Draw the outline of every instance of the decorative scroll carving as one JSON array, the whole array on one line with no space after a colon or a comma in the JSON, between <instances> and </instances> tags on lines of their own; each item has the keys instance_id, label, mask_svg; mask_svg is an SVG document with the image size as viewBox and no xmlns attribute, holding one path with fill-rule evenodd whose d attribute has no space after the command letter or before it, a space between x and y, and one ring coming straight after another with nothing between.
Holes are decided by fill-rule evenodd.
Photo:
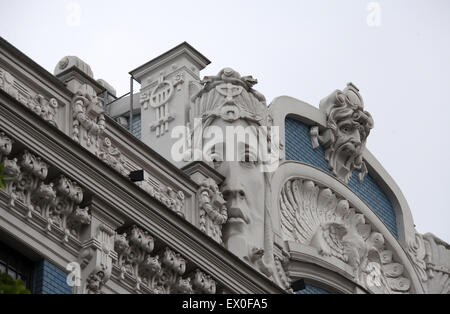
<instances>
[{"instance_id":1,"label":"decorative scroll carving","mask_svg":"<svg viewBox=\"0 0 450 314\"><path fill-rule=\"evenodd\" d=\"M127 175L127 172L125 168L125 161L120 151L116 147L112 146L111 140L106 136L102 141L98 152L96 152L97 156L103 161L117 171L123 175Z\"/></svg>"},{"instance_id":2,"label":"decorative scroll carving","mask_svg":"<svg viewBox=\"0 0 450 314\"><path fill-rule=\"evenodd\" d=\"M207 178L202 182L198 191L199 199L199 208L200 222L199 220L200 230L202 231L219 243L222 244L222 225L226 222L228 217L226 205L226 201L224 200L223 196L214 180Z\"/></svg>"},{"instance_id":3,"label":"decorative scroll carving","mask_svg":"<svg viewBox=\"0 0 450 314\"><path fill-rule=\"evenodd\" d=\"M163 186L161 183L157 186L151 183L147 180L143 180L145 181L135 182L138 186L167 207L175 212L180 216L185 217L184 209L185 203L185 194L181 191L175 192L171 187Z\"/></svg>"},{"instance_id":4,"label":"decorative scroll carving","mask_svg":"<svg viewBox=\"0 0 450 314\"><path fill-rule=\"evenodd\" d=\"M19 81L8 72L2 68L0 68L0 89L4 91L17 100L36 114L49 123L57 127L56 116L58 109L58 103L56 99L52 98L49 99L29 88L21 82Z\"/></svg>"},{"instance_id":5,"label":"decorative scroll carving","mask_svg":"<svg viewBox=\"0 0 450 314\"><path fill-rule=\"evenodd\" d=\"M421 280L426 293L437 294L450 294L450 245L446 243L430 233L423 235L416 233L414 241L409 244L408 253L412 260L417 273Z\"/></svg>"},{"instance_id":6,"label":"decorative scroll carving","mask_svg":"<svg viewBox=\"0 0 450 314\"><path fill-rule=\"evenodd\" d=\"M12 141L2 132L0 132L0 151L2 155L4 166L4 174L8 179L6 182L6 193L10 195L9 207L14 207L17 201L22 202L27 208L26 218L31 219L34 213L44 217L47 221L47 232L51 231L52 225L56 225L66 232L63 241L67 242L70 234L78 238L81 226L90 224L91 220L88 208L78 208L83 198L83 192L77 183L71 181L62 175L56 182L45 183L49 169L49 167L40 157L36 156L25 150L21 156L19 164L17 158L9 159L6 156L12 151Z\"/></svg>"},{"instance_id":7,"label":"decorative scroll carving","mask_svg":"<svg viewBox=\"0 0 450 314\"><path fill-rule=\"evenodd\" d=\"M282 189L280 199L282 229L283 239L294 241L317 248L321 255L337 258L352 267L355 281L370 291L378 293L408 292L410 288L410 279L403 277L403 266L393 260L393 253L386 248L383 235L375 230L370 223L366 223L365 215L356 212L350 205L348 201L337 196L328 188L321 187L312 181L295 178L286 182Z\"/></svg>"},{"instance_id":8,"label":"decorative scroll carving","mask_svg":"<svg viewBox=\"0 0 450 314\"><path fill-rule=\"evenodd\" d=\"M120 277L123 281L127 275L135 280L136 284L135 288L141 291L144 285L146 291L157 294L183 293L187 294L194 293L215 293L216 289L215 281L209 276L198 269L189 276L185 276L187 261L179 254L167 247L156 253L152 252L155 246L155 240L148 232L134 225L126 232L116 235L115 242L115 250L119 255L117 262L121 272Z\"/></svg>"},{"instance_id":9,"label":"decorative scroll carving","mask_svg":"<svg viewBox=\"0 0 450 314\"><path fill-rule=\"evenodd\" d=\"M327 125L325 130L321 130L318 126L313 126L310 131L313 149L321 145L325 151L325 158L328 162L329 167L335 176L347 183L348 183L355 169L360 170L359 179L362 182L367 173L367 169L362 157L362 153L365 147L366 140L373 126L373 120L370 114L364 110L363 101L358 89L350 82L343 91L337 90L321 101L319 106L321 111L325 112L327 116Z\"/></svg>"}]
</instances>

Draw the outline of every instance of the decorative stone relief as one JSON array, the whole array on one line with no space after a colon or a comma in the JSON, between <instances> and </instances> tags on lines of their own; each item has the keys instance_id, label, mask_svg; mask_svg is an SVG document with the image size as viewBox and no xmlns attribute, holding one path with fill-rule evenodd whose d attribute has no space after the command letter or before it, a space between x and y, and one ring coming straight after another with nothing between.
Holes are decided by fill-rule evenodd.
<instances>
[{"instance_id":1,"label":"decorative stone relief","mask_svg":"<svg viewBox=\"0 0 450 314\"><path fill-rule=\"evenodd\" d=\"M86 294L103 294L102 288L109 279L111 275L113 261L117 260L117 254L114 250L115 231L104 224L99 224L95 229L93 236L87 241L83 245L80 255L80 263L82 270L81 278L82 280L82 286L77 291L77 293Z\"/></svg>"},{"instance_id":2,"label":"decorative stone relief","mask_svg":"<svg viewBox=\"0 0 450 314\"><path fill-rule=\"evenodd\" d=\"M164 135L165 133L169 131L169 122L175 120L175 113L170 112L169 101L173 95L176 87L184 82L183 74L178 74L171 80L166 80L162 74L152 91L141 91L140 102L143 109L147 111L149 104L155 111L155 120L150 125L150 130L155 131L157 137Z\"/></svg>"},{"instance_id":3,"label":"decorative stone relief","mask_svg":"<svg viewBox=\"0 0 450 314\"><path fill-rule=\"evenodd\" d=\"M151 196L175 212L180 216L185 217L184 209L185 205L185 194L181 191L175 192L171 187L165 186L161 184L153 184L148 180L143 180L145 181L136 182L137 185Z\"/></svg>"},{"instance_id":4,"label":"decorative stone relief","mask_svg":"<svg viewBox=\"0 0 450 314\"><path fill-rule=\"evenodd\" d=\"M117 262L121 272L120 277L123 281L127 275L135 280L136 284L135 289L157 294L183 293L187 294L196 293L215 293L216 287L215 281L209 276L198 269L189 276L185 276L187 262L181 255L166 247L158 252L153 252L155 245L155 239L146 231L134 225L128 231L121 234L117 234L115 240L115 250L119 255Z\"/></svg>"},{"instance_id":5,"label":"decorative stone relief","mask_svg":"<svg viewBox=\"0 0 450 314\"><path fill-rule=\"evenodd\" d=\"M13 142L4 132L0 132L0 162L2 162L4 157L6 158L7 155L9 155L12 149Z\"/></svg>"},{"instance_id":6,"label":"decorative stone relief","mask_svg":"<svg viewBox=\"0 0 450 314\"><path fill-rule=\"evenodd\" d=\"M26 85L19 81L3 68L0 68L0 89L4 91L17 100L36 114L49 123L57 127L56 117L58 110L58 101L54 98L49 99L27 87Z\"/></svg>"},{"instance_id":7,"label":"decorative stone relief","mask_svg":"<svg viewBox=\"0 0 450 314\"><path fill-rule=\"evenodd\" d=\"M226 201L224 200L223 196L214 180L207 178L202 182L198 191L199 199L199 209L200 221L199 219L200 230L202 231L219 243L222 244L222 225L226 222L228 217L226 205Z\"/></svg>"},{"instance_id":8,"label":"decorative stone relief","mask_svg":"<svg viewBox=\"0 0 450 314\"><path fill-rule=\"evenodd\" d=\"M88 208L78 208L83 198L83 192L77 183L71 181L62 175L55 182L45 183L49 169L49 167L40 157L36 156L25 150L22 154L19 163L17 158L9 159L6 156L11 152L12 146L12 141L2 132L0 132L0 149L4 165L4 174L8 179L6 182L6 192L10 197L9 208L15 207L17 201L23 202L27 209L26 219L31 219L34 213L43 217L47 220L47 232L50 232L53 224L64 230L65 235L62 240L66 242L71 234L78 239L81 226L90 224L90 216Z\"/></svg>"},{"instance_id":9,"label":"decorative stone relief","mask_svg":"<svg viewBox=\"0 0 450 314\"><path fill-rule=\"evenodd\" d=\"M64 241L67 242L70 234L78 238L81 225L89 225L91 221L91 217L89 213L89 209L87 207L83 208L78 207L83 198L83 192L77 183L70 180L61 175L59 179L56 183L56 194L53 202L50 206L46 215L48 218L50 228L52 224L57 225L66 231Z\"/></svg>"},{"instance_id":10,"label":"decorative stone relief","mask_svg":"<svg viewBox=\"0 0 450 314\"><path fill-rule=\"evenodd\" d=\"M404 266L394 261L393 252L386 248L383 235L375 230L370 223L367 223L364 215L356 212L351 206L348 201L337 196L328 188L321 187L312 181L296 178L286 181L281 191L280 200L282 231L284 239L301 243L316 248L321 255L336 258L349 265L353 271L353 280L370 291L377 293L407 293L410 288L410 280L403 276Z\"/></svg>"},{"instance_id":11,"label":"decorative stone relief","mask_svg":"<svg viewBox=\"0 0 450 314\"><path fill-rule=\"evenodd\" d=\"M104 136L105 126L105 120L103 107L102 103L91 86L84 84L78 90L72 100L73 123L72 134L72 138L78 143L89 150L114 169L123 175L129 174L125 169L125 162L123 157L118 148L113 146L109 138Z\"/></svg>"},{"instance_id":12,"label":"decorative stone relief","mask_svg":"<svg viewBox=\"0 0 450 314\"><path fill-rule=\"evenodd\" d=\"M430 233L423 235L416 233L414 241L409 244L408 253L412 260L417 273L421 280L426 293L435 294L450 294L450 245L446 243Z\"/></svg>"},{"instance_id":13,"label":"decorative stone relief","mask_svg":"<svg viewBox=\"0 0 450 314\"><path fill-rule=\"evenodd\" d=\"M125 168L125 162L124 158L118 148L113 146L110 139L106 137L101 140L99 151L95 153L99 158L118 172L124 176L128 174Z\"/></svg>"},{"instance_id":14,"label":"decorative stone relief","mask_svg":"<svg viewBox=\"0 0 450 314\"><path fill-rule=\"evenodd\" d=\"M359 179L362 182L367 173L367 169L362 157L368 135L373 127L373 120L370 114L364 110L362 98L357 87L349 82L347 86L343 91L337 90L321 101L319 106L320 110L326 113L327 123L326 128L322 129L317 126L311 127L310 134L313 148L317 148L320 144L325 151L325 158L330 169L336 177L348 183L354 170L360 170Z\"/></svg>"},{"instance_id":15,"label":"decorative stone relief","mask_svg":"<svg viewBox=\"0 0 450 314\"><path fill-rule=\"evenodd\" d=\"M101 102L91 87L85 84L84 83L76 93L72 100L73 127L72 132L72 138L83 146L88 147L92 146L99 147L101 141L100 136L105 129L105 122L103 106Z\"/></svg>"}]
</instances>

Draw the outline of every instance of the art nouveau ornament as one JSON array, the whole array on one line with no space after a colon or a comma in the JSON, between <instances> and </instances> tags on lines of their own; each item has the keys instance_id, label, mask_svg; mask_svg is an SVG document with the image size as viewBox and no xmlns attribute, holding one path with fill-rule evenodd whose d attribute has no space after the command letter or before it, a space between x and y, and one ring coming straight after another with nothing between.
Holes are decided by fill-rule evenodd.
<instances>
[{"instance_id":1,"label":"art nouveau ornament","mask_svg":"<svg viewBox=\"0 0 450 314\"><path fill-rule=\"evenodd\" d=\"M268 174L260 170L262 162L257 155L262 149L259 142L251 143L242 138L235 141L230 145L226 138L219 142L211 142L211 138L204 132L201 137L193 138L194 147L211 147L206 153L210 158L212 166L225 177L221 189L228 213L228 219L223 228L223 243L226 248L269 277L272 277L274 267L273 246L271 222L267 207L269 202L268 198L269 185ZM249 76L241 77L239 73L229 68L225 68L215 76L205 77L202 82L203 86L192 98L191 113L191 122L196 118L201 118L201 125L194 126L193 134L195 135L197 126L203 130L211 126L227 135L227 129L249 129L249 136L258 137L254 130L260 126L269 126L269 117L264 96L254 90L253 86L257 81ZM229 155L230 150L235 153ZM201 146L197 141L202 141Z\"/></svg>"},{"instance_id":2,"label":"art nouveau ornament","mask_svg":"<svg viewBox=\"0 0 450 314\"><path fill-rule=\"evenodd\" d=\"M327 122L325 130L313 125L310 132L313 147L315 148L321 145L325 151L325 157L331 170L335 176L347 183L348 183L354 170L360 170L359 179L362 182L367 173L367 169L362 157L362 154L365 147L366 140L373 126L373 120L370 114L364 110L362 97L355 85L350 82L343 91L337 90L321 101L319 107L326 115Z\"/></svg>"},{"instance_id":3,"label":"art nouveau ornament","mask_svg":"<svg viewBox=\"0 0 450 314\"><path fill-rule=\"evenodd\" d=\"M428 233L423 235L416 233L414 241L409 244L408 253L412 260L416 271L423 284L426 293L435 294L450 294L450 246L446 243L432 234Z\"/></svg>"},{"instance_id":4,"label":"art nouveau ornament","mask_svg":"<svg viewBox=\"0 0 450 314\"><path fill-rule=\"evenodd\" d=\"M350 266L353 272L353 280L370 291L376 293L408 292L410 288L410 280L404 276L404 266L396 262L392 252L386 247L383 235L373 228L371 224L366 221L366 217L354 209L348 201L340 197L328 188L320 186L311 180L298 178L294 178L285 182L281 192L279 204L281 211L281 219L282 233L284 240L293 241L316 248L320 255L338 259Z\"/></svg>"}]
</instances>

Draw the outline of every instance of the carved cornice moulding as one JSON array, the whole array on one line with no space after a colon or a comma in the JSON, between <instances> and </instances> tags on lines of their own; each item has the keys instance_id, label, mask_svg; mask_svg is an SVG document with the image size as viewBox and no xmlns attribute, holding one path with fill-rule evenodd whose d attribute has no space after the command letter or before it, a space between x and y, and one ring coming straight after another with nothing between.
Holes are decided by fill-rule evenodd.
<instances>
[{"instance_id":1,"label":"carved cornice moulding","mask_svg":"<svg viewBox=\"0 0 450 314\"><path fill-rule=\"evenodd\" d=\"M405 198L399 187L388 173L366 147L363 151L363 158L370 174L376 181L387 195L393 206L396 214L397 224L399 236L399 241L404 248L407 248L408 244L414 240L415 231L414 227L414 223L411 211ZM303 123L312 126L317 125L325 128L327 124L326 114L317 108L297 99L287 96L281 96L274 99L269 106L269 111L273 118L273 124L280 127L280 144L285 148L285 118L291 118L296 119Z\"/></svg>"},{"instance_id":2,"label":"carved cornice moulding","mask_svg":"<svg viewBox=\"0 0 450 314\"><path fill-rule=\"evenodd\" d=\"M363 200L356 195L351 189L341 182L327 173L314 167L299 162L291 161L284 161L274 174L272 178L272 197L273 203L277 205L273 208L271 213L273 221L274 231L282 240L287 238L283 236L282 225L282 210L280 203L283 188L288 181L298 178L302 180L312 182L315 190L321 187L322 190L330 189L331 196L334 194L340 198L348 201L351 207L363 215L365 222L373 225L369 230L375 231L382 235L386 249L382 249L380 253L385 250L389 250L393 252L393 261L403 265L403 273L411 282L411 293L423 293L423 289L418 277L410 260L404 249L400 245L397 240L389 230ZM311 246L319 247L315 243ZM307 245L310 243L302 243ZM387 264L392 262L386 262Z\"/></svg>"}]
</instances>

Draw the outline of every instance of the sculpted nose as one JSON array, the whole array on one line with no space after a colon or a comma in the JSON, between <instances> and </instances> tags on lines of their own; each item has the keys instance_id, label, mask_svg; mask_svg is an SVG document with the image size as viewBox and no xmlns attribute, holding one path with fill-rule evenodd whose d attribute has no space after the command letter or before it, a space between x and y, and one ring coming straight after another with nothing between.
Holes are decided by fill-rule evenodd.
<instances>
[{"instance_id":1,"label":"sculpted nose","mask_svg":"<svg viewBox=\"0 0 450 314\"><path fill-rule=\"evenodd\" d=\"M361 135L359 130L355 130L355 131L352 136L352 142L355 144L359 144L363 143L361 141Z\"/></svg>"}]
</instances>

